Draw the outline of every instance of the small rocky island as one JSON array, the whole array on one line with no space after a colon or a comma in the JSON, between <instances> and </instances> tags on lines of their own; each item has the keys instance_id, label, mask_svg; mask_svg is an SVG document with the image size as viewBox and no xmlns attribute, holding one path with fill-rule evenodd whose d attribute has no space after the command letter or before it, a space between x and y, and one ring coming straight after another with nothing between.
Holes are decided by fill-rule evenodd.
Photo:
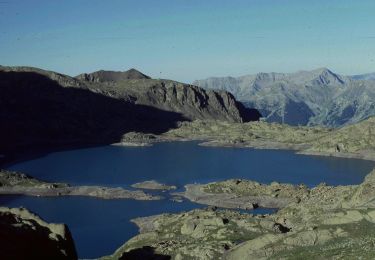
<instances>
[{"instance_id":1,"label":"small rocky island","mask_svg":"<svg viewBox=\"0 0 375 260\"><path fill-rule=\"evenodd\" d=\"M150 180L152 181L146 181L138 183L136 183L132 185L131 186L135 188L141 189L158 190L172 190L177 189L177 187L173 185L168 185L160 183L154 180Z\"/></svg>"}]
</instances>

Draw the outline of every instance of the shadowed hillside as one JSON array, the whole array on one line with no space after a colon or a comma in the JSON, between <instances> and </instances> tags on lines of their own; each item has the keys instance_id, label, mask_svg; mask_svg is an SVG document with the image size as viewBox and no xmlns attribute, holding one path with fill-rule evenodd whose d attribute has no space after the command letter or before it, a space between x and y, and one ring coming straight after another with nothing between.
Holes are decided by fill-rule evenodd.
<instances>
[{"instance_id":1,"label":"shadowed hillside","mask_svg":"<svg viewBox=\"0 0 375 260\"><path fill-rule=\"evenodd\" d=\"M232 122L245 122L259 119L260 113L256 110L245 108L242 104L236 101L232 95L224 91L207 91L198 87L167 80L155 80L134 70L130 70L126 72L106 72L102 71L87 75L82 80L57 73L28 67L0 67L0 119L2 123L0 130L0 155L22 150L26 152L31 148L54 148L69 145L108 144L120 141L123 135L129 132L137 132L159 134L163 133L177 126L177 122L199 119L222 120Z\"/></svg>"},{"instance_id":2,"label":"shadowed hillside","mask_svg":"<svg viewBox=\"0 0 375 260\"><path fill-rule=\"evenodd\" d=\"M172 111L180 113L185 117L191 120L201 119L204 120L220 120L234 122L245 122L258 120L261 115L257 110L253 109L245 108L242 103L236 101L233 95L225 91L218 91L206 90L199 87L165 79L153 79L133 69L123 72L103 71L99 71L88 74L82 74L76 77L90 89L95 92L108 96L114 97L118 99L126 100L135 104L151 106L168 111Z\"/></svg>"},{"instance_id":3,"label":"shadowed hillside","mask_svg":"<svg viewBox=\"0 0 375 260\"><path fill-rule=\"evenodd\" d=\"M0 72L0 84L1 88L0 105L0 119L3 123L0 129L0 136L1 150L16 150L21 147L25 147L46 145L46 146L71 143L109 143L119 141L124 133L131 131L137 131L147 133L161 133L176 126L176 122L187 120L179 113L165 111L148 106L134 104L92 92L88 89L73 87L64 87L48 77L34 72Z\"/></svg>"},{"instance_id":4,"label":"shadowed hillside","mask_svg":"<svg viewBox=\"0 0 375 260\"><path fill-rule=\"evenodd\" d=\"M67 259L72 260L77 259L77 255L73 239L67 226L63 224L59 224L47 223L36 215L23 208L12 208L0 207L0 259Z\"/></svg>"}]
</instances>

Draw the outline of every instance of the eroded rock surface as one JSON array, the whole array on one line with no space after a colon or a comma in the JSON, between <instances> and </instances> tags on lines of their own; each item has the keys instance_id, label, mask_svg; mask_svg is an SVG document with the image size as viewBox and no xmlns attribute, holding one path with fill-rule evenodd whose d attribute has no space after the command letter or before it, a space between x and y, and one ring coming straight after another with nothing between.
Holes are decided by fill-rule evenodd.
<instances>
[{"instance_id":1,"label":"eroded rock surface","mask_svg":"<svg viewBox=\"0 0 375 260\"><path fill-rule=\"evenodd\" d=\"M47 223L37 216L25 209L21 208L12 208L0 207L0 259L64 259L71 260L77 259L77 255L74 243L68 227L63 224L57 224Z\"/></svg>"},{"instance_id":2,"label":"eroded rock surface","mask_svg":"<svg viewBox=\"0 0 375 260\"><path fill-rule=\"evenodd\" d=\"M148 194L140 190L127 190L120 187L116 188L97 186L73 186L63 183L52 183L44 182L22 173L4 170L0 170L0 194L6 194L4 195L14 194L34 196L88 196L106 199L125 199L148 200L157 200L162 199L162 197Z\"/></svg>"},{"instance_id":3,"label":"eroded rock surface","mask_svg":"<svg viewBox=\"0 0 375 260\"><path fill-rule=\"evenodd\" d=\"M111 256L104 259L117 259L126 252L146 246L152 247L155 253L168 256L175 259L312 259L318 256L324 259L373 259L375 255L375 239L373 235L375 231L375 170L359 185L339 186L335 187L322 184L310 189L302 185L297 186L275 183L266 186L255 182L243 180L232 180L200 186L200 190L208 194L223 194L230 195L235 198L265 194L273 198L289 198L288 204L280 208L277 213L270 215L252 215L230 210L218 210L214 207L175 214L167 214L135 219L134 221L140 228L140 234L128 241Z\"/></svg>"},{"instance_id":4,"label":"eroded rock surface","mask_svg":"<svg viewBox=\"0 0 375 260\"><path fill-rule=\"evenodd\" d=\"M185 122L181 123L179 128L170 130L159 137L162 139L173 140L204 140L203 145L211 146L232 147L248 147L266 149L285 149L294 150L304 154L320 155L375 160L375 116L357 124L351 125L338 129L333 129L318 127L304 127L300 126L294 127L280 124L261 122L253 122L241 124L215 121L203 121Z\"/></svg>"},{"instance_id":5,"label":"eroded rock surface","mask_svg":"<svg viewBox=\"0 0 375 260\"><path fill-rule=\"evenodd\" d=\"M135 188L142 189L159 190L173 190L177 188L176 186L172 185L167 185L162 183L158 183L158 182L154 180L149 180L151 181L146 181L138 183L136 183L132 185L131 186Z\"/></svg>"}]
</instances>

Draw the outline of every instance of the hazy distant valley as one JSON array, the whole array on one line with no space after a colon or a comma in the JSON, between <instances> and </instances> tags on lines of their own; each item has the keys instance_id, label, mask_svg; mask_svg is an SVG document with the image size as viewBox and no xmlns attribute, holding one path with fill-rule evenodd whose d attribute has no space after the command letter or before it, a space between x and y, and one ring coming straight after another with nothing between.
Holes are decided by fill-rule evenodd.
<instances>
[{"instance_id":1,"label":"hazy distant valley","mask_svg":"<svg viewBox=\"0 0 375 260\"><path fill-rule=\"evenodd\" d=\"M195 85L208 89L226 90L232 93L239 101L243 102L246 106L258 109L268 122L273 122L284 123L292 125L318 125L331 127L335 127L355 123L374 115L375 115L375 74L368 74L352 76L347 76L339 75L326 68L322 68L311 71L301 71L294 73L260 73L253 75L247 75L239 77L214 77L206 79L194 81Z\"/></svg>"}]
</instances>

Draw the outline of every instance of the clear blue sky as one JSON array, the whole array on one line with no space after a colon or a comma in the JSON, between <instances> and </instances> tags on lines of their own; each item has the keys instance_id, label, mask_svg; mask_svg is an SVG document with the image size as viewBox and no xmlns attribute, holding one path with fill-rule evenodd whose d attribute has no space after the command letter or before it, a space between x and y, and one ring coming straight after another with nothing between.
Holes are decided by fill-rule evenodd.
<instances>
[{"instance_id":1,"label":"clear blue sky","mask_svg":"<svg viewBox=\"0 0 375 260\"><path fill-rule=\"evenodd\" d=\"M259 72L288 72L326 67L343 74L357 74L375 71L375 0L289 0L226 0L133 0L0 0L0 65L28 65L56 71L71 75L102 69L115 70L125 70L134 67L155 78L167 78L187 82L211 76L241 75Z\"/></svg>"}]
</instances>

